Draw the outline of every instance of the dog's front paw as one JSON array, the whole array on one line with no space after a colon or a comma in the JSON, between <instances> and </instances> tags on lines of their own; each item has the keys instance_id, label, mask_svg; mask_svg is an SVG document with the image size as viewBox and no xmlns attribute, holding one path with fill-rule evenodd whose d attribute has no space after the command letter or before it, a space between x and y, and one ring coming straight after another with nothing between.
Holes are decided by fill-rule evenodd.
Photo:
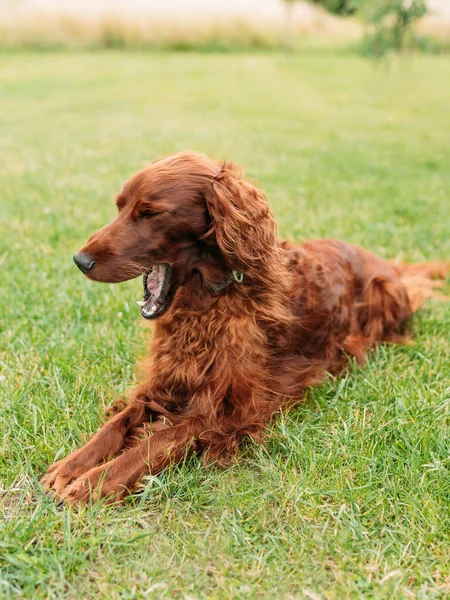
<instances>
[{"instance_id":1,"label":"dog's front paw","mask_svg":"<svg viewBox=\"0 0 450 600\"><path fill-rule=\"evenodd\" d=\"M71 482L75 480L89 468L85 463L80 455L76 452L61 460L56 462L50 466L46 474L43 478L40 483L44 490L48 492L53 492L60 496L62 492Z\"/></svg>"},{"instance_id":2,"label":"dog's front paw","mask_svg":"<svg viewBox=\"0 0 450 600\"><path fill-rule=\"evenodd\" d=\"M61 501L65 504L86 504L90 502L95 502L105 498L108 504L121 501L126 493L126 488L116 479L110 476L109 467L108 462L107 464L96 467L83 474L63 489L59 494Z\"/></svg>"}]
</instances>

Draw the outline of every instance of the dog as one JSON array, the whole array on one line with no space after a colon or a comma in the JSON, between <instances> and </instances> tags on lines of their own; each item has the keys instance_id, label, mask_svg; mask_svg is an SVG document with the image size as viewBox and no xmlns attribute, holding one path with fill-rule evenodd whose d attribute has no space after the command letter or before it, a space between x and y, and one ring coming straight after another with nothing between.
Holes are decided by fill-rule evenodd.
<instances>
[{"instance_id":1,"label":"dog","mask_svg":"<svg viewBox=\"0 0 450 600\"><path fill-rule=\"evenodd\" d=\"M117 199L118 216L94 234L73 259L82 272L93 281L116 283L143 275L143 300L138 302L143 318L155 321L146 379L132 392L129 399L84 446L50 467L41 484L62 503L84 503L104 498L106 502L119 502L135 489L145 474L159 474L168 464L179 462L192 453L201 453L205 460L226 464L236 455L242 440L248 436L259 442L271 417L284 408L300 402L307 388L323 380L327 373L337 374L352 357L362 365L370 348L382 342L403 343L408 321L427 297L435 295L436 278L444 278L450 269L450 263L440 262L403 265L385 261L361 247L334 240L315 240L296 246L277 238L276 224L263 193L241 176L241 172L231 163L220 164L196 153L182 153L156 161L126 182Z\"/></svg>"}]
</instances>

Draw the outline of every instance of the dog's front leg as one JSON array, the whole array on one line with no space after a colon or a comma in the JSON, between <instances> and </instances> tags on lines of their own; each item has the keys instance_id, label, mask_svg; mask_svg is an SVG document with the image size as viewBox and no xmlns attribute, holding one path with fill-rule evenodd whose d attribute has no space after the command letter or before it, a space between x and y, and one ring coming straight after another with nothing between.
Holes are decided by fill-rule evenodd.
<instances>
[{"instance_id":1,"label":"dog's front leg","mask_svg":"<svg viewBox=\"0 0 450 600\"><path fill-rule=\"evenodd\" d=\"M149 414L144 403L132 399L128 405L120 412L111 418L107 422L84 446L50 466L47 473L42 480L41 484L45 490L50 490L59 495L68 484L103 461L112 459L123 447L129 436L149 420Z\"/></svg>"},{"instance_id":2,"label":"dog's front leg","mask_svg":"<svg viewBox=\"0 0 450 600\"><path fill-rule=\"evenodd\" d=\"M145 474L157 475L167 466L171 463L180 462L188 454L199 449L199 443L197 439L198 431L195 421L187 421L181 424L171 427L162 423L156 423L153 433L125 452L109 462L94 468L86 472L60 492L60 496L63 501L72 504L94 501L104 498L109 502L121 501L124 497L135 489L137 484Z\"/></svg>"}]
</instances>

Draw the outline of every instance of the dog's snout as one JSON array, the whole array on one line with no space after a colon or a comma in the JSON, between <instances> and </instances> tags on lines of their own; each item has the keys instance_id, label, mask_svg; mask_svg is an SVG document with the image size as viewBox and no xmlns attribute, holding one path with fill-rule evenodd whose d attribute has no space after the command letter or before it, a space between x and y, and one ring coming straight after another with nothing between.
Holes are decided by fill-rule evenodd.
<instances>
[{"instance_id":1,"label":"dog's snout","mask_svg":"<svg viewBox=\"0 0 450 600\"><path fill-rule=\"evenodd\" d=\"M73 256L73 260L80 270L84 273L91 271L95 266L95 262L89 254L83 252L79 252Z\"/></svg>"}]
</instances>

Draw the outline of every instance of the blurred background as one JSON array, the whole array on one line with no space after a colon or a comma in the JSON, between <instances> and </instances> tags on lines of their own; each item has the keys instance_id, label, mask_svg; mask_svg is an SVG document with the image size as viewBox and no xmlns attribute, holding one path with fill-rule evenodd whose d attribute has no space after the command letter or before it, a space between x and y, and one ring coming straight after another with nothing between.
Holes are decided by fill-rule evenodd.
<instances>
[{"instance_id":1,"label":"blurred background","mask_svg":"<svg viewBox=\"0 0 450 600\"><path fill-rule=\"evenodd\" d=\"M365 52L379 53L392 46L417 44L435 51L449 46L450 22L450 0L325 0L312 0L308 2L289 0L137 0L0 0L0 45L7 47L21 46L36 47L136 47L176 49L213 49L289 47L354 45L362 37L366 39ZM417 34L411 35L414 26Z\"/></svg>"}]
</instances>

